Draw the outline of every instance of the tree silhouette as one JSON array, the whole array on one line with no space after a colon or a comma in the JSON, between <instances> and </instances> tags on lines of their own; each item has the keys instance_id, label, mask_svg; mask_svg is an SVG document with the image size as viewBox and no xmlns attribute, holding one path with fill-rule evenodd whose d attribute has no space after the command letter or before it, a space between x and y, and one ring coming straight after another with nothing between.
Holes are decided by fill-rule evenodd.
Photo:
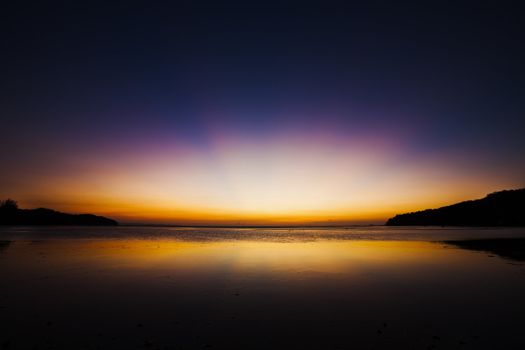
<instances>
[{"instance_id":1,"label":"tree silhouette","mask_svg":"<svg viewBox=\"0 0 525 350\"><path fill-rule=\"evenodd\" d=\"M5 211L14 211L18 210L18 204L15 200L11 199L8 198L8 199L0 201L0 210Z\"/></svg>"}]
</instances>

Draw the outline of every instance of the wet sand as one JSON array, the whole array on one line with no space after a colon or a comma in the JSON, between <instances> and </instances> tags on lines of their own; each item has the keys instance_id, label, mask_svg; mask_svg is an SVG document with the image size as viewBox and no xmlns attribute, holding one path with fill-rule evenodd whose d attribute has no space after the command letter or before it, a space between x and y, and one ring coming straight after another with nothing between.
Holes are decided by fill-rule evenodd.
<instances>
[{"instance_id":1,"label":"wet sand","mask_svg":"<svg viewBox=\"0 0 525 350\"><path fill-rule=\"evenodd\" d=\"M457 240L445 241L445 243L465 249L485 252L497 255L504 258L517 261L525 261L525 238L495 238L497 239Z\"/></svg>"},{"instance_id":2,"label":"wet sand","mask_svg":"<svg viewBox=\"0 0 525 350\"><path fill-rule=\"evenodd\" d=\"M161 237L144 239L89 238L13 239L0 250L0 273L2 280L0 295L0 348L11 349L336 349L525 349L523 310L525 306L525 265L508 264L508 260L438 242L328 239L306 240L295 239L293 234L286 239L267 241L256 239L220 239L204 241Z\"/></svg>"}]
</instances>

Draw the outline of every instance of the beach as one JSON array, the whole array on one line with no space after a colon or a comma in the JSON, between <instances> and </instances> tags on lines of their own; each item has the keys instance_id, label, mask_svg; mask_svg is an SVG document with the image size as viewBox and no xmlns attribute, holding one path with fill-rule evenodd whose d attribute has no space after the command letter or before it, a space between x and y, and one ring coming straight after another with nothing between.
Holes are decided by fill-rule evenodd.
<instances>
[{"instance_id":1,"label":"beach","mask_svg":"<svg viewBox=\"0 0 525 350\"><path fill-rule=\"evenodd\" d=\"M525 229L405 228L367 227L300 229L120 227L116 228L2 227L0 231L0 273L2 280L0 291L0 346L7 349L269 349L376 349L393 348L416 349L519 349L525 347L523 311L525 307L525 265L521 260L491 248L503 239L523 242Z\"/></svg>"}]
</instances>

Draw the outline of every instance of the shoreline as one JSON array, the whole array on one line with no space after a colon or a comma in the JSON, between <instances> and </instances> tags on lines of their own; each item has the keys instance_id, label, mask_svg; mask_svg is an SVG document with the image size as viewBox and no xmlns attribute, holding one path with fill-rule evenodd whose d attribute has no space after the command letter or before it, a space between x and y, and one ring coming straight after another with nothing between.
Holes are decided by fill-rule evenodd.
<instances>
[{"instance_id":1,"label":"shoreline","mask_svg":"<svg viewBox=\"0 0 525 350\"><path fill-rule=\"evenodd\" d=\"M518 261L525 261L525 238L505 238L496 238L456 240L447 240L442 242L444 243L459 248L469 250L489 253L497 255L503 258Z\"/></svg>"}]
</instances>

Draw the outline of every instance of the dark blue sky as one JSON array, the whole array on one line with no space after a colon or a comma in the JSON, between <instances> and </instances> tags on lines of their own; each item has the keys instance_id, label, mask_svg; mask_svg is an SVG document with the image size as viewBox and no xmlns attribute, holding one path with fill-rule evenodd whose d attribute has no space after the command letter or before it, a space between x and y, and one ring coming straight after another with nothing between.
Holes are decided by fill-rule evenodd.
<instances>
[{"instance_id":1,"label":"dark blue sky","mask_svg":"<svg viewBox=\"0 0 525 350\"><path fill-rule=\"evenodd\" d=\"M6 8L2 16L3 115L20 115L34 123L93 122L94 115L117 124L129 117L129 111L148 112L161 123L184 114L176 122L191 128L205 104L215 109L239 111L236 122L263 123L280 109L320 110L339 109L377 115L387 111L410 116L405 122L419 122L414 115L423 115L429 128L453 133L454 137L476 140L497 131L518 136L524 127L523 77L523 11L500 2L446 6L439 4L402 5L389 2L366 2L367 6L345 2L334 3L284 2L211 2L177 1L168 5L122 1L97 3L64 1L24 3L13 9Z\"/></svg>"}]
</instances>

